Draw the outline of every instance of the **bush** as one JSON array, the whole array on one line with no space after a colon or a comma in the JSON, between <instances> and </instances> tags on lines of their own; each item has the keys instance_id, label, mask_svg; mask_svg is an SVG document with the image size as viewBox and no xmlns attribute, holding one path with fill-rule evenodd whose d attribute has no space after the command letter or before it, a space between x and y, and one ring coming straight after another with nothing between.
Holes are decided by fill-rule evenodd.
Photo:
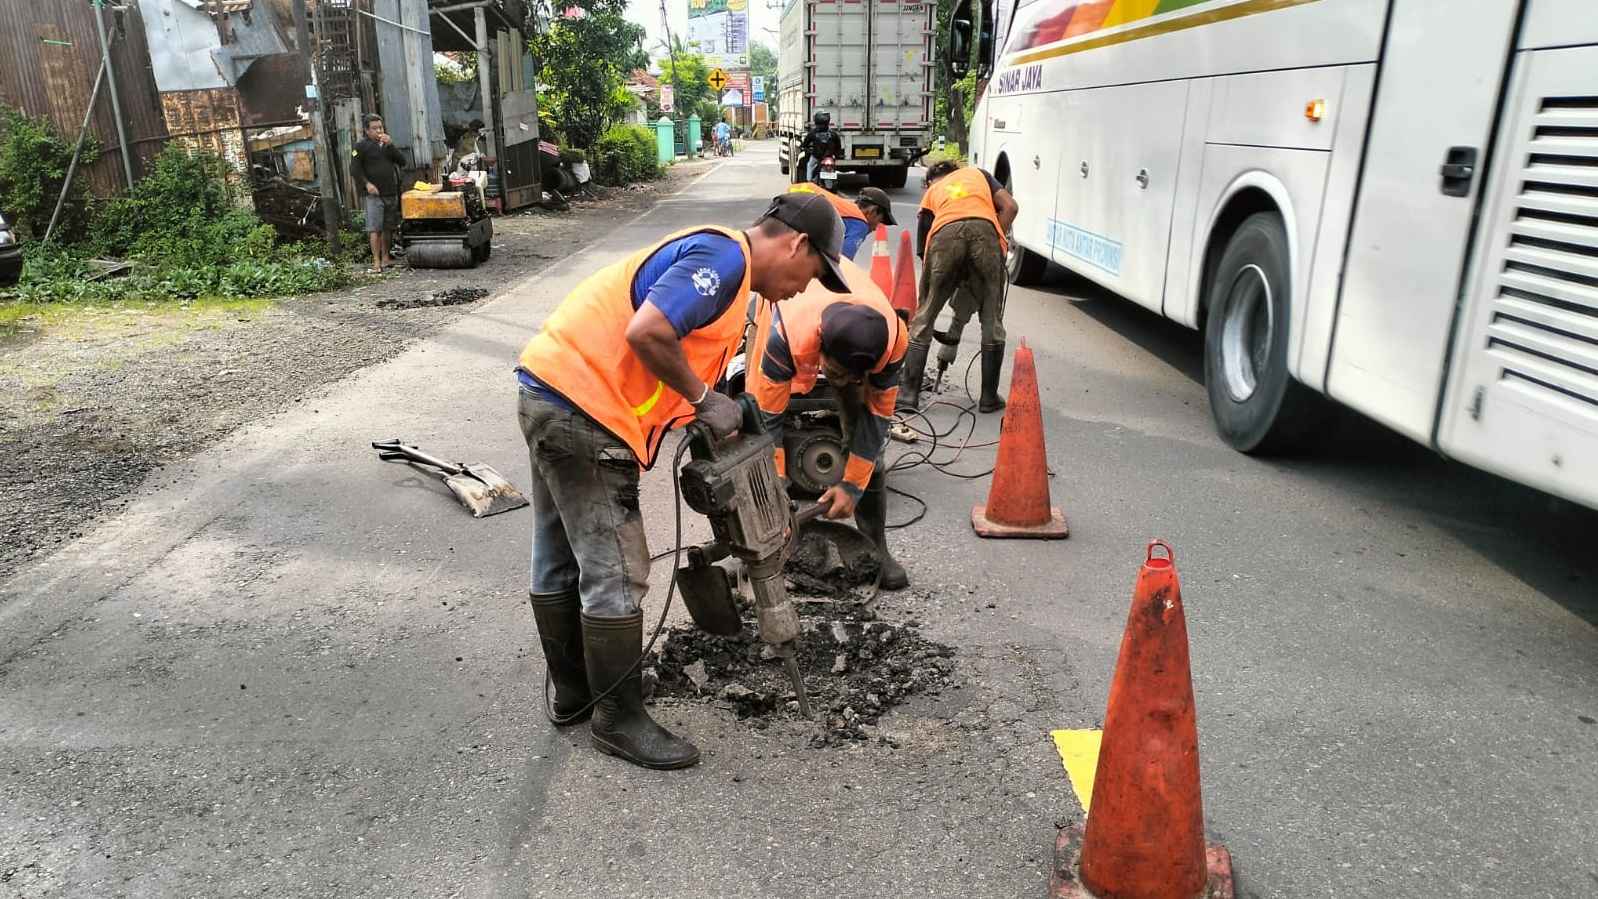
<instances>
[{"instance_id":1,"label":"bush","mask_svg":"<svg viewBox=\"0 0 1598 899\"><path fill-rule=\"evenodd\" d=\"M8 107L0 107L0 209L15 220L18 230L27 238L42 239L59 196L71 158L73 143L61 137L47 120L32 118ZM91 210L84 167L95 160L99 153L97 142L87 138L57 229L58 234L80 236Z\"/></svg>"},{"instance_id":2,"label":"bush","mask_svg":"<svg viewBox=\"0 0 1598 899\"><path fill-rule=\"evenodd\" d=\"M212 297L254 298L290 295L336 288L350 281L345 260L328 260L325 246L279 243L275 230L240 205L242 193L226 179L227 164L216 156L169 146L156 160L150 174L125 195L101 204L88 227L89 238L69 247L32 243L26 247L24 273L14 295L29 302L63 302ZM99 255L118 256L136 263L129 275L94 281L88 258ZM365 245L361 237L345 231L348 255L358 254Z\"/></svg>"},{"instance_id":3,"label":"bush","mask_svg":"<svg viewBox=\"0 0 1598 899\"><path fill-rule=\"evenodd\" d=\"M616 125L606 131L591 149L591 166L593 177L603 185L624 185L659 177L659 168L656 153L656 139L652 130L639 125Z\"/></svg>"}]
</instances>

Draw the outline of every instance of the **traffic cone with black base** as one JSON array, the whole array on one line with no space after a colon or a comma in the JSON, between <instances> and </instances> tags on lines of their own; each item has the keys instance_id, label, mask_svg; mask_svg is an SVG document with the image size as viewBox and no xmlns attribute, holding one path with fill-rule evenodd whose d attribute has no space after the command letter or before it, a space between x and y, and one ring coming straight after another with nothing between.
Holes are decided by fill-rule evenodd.
<instances>
[{"instance_id":1,"label":"traffic cone with black base","mask_svg":"<svg viewBox=\"0 0 1598 899\"><path fill-rule=\"evenodd\" d=\"M1050 492L1039 395L1033 353L1023 339L1015 351L1008 408L1002 422L998 452L987 502L974 507L971 514L973 528L980 537L990 538L1062 539L1068 536L1068 528L1060 508L1050 506ZM996 381L999 368L995 366L993 374Z\"/></svg>"},{"instance_id":2,"label":"traffic cone with black base","mask_svg":"<svg viewBox=\"0 0 1598 899\"><path fill-rule=\"evenodd\" d=\"M1230 854L1222 844L1206 844L1199 780L1196 723L1184 613L1172 549L1164 541L1152 541L1141 569L1112 681L1086 826L1066 828L1058 837L1048 896L1054 899L1232 899L1234 894Z\"/></svg>"},{"instance_id":3,"label":"traffic cone with black base","mask_svg":"<svg viewBox=\"0 0 1598 899\"><path fill-rule=\"evenodd\" d=\"M895 261L893 289L889 294L891 305L905 322L913 319L918 308L918 289L911 235L907 229L901 232L900 247Z\"/></svg>"}]
</instances>

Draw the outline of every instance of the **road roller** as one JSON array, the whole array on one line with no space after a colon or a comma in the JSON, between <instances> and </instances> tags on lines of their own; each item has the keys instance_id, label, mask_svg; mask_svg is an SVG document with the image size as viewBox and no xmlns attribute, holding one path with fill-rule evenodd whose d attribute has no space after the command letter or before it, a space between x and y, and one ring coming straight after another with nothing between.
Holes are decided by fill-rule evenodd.
<instances>
[{"instance_id":1,"label":"road roller","mask_svg":"<svg viewBox=\"0 0 1598 899\"><path fill-rule=\"evenodd\" d=\"M451 178L447 190L407 190L401 196L401 242L409 265L414 268L470 268L488 259L491 253L492 219L483 200L480 186L472 180Z\"/></svg>"}]
</instances>

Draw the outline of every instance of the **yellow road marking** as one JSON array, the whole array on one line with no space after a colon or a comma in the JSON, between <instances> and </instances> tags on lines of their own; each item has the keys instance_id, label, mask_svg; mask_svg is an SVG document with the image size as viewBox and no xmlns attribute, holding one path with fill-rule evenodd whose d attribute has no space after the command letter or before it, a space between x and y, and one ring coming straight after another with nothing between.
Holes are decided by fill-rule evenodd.
<instances>
[{"instance_id":1,"label":"yellow road marking","mask_svg":"<svg viewBox=\"0 0 1598 899\"><path fill-rule=\"evenodd\" d=\"M1085 815L1089 810L1102 735L1102 730L1057 730L1050 733Z\"/></svg>"}]
</instances>

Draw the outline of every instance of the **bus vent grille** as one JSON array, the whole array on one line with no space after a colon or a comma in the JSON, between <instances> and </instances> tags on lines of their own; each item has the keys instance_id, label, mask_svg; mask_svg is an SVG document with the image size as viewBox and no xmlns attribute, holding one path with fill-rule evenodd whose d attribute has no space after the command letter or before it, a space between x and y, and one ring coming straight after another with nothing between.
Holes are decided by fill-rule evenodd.
<instances>
[{"instance_id":1,"label":"bus vent grille","mask_svg":"<svg viewBox=\"0 0 1598 899\"><path fill-rule=\"evenodd\" d=\"M1521 169L1515 205L1487 339L1488 350L1502 367L1502 376L1530 389L1551 392L1590 410L1598 405L1598 96L1556 96L1543 98L1533 119L1528 152Z\"/></svg>"}]
</instances>

